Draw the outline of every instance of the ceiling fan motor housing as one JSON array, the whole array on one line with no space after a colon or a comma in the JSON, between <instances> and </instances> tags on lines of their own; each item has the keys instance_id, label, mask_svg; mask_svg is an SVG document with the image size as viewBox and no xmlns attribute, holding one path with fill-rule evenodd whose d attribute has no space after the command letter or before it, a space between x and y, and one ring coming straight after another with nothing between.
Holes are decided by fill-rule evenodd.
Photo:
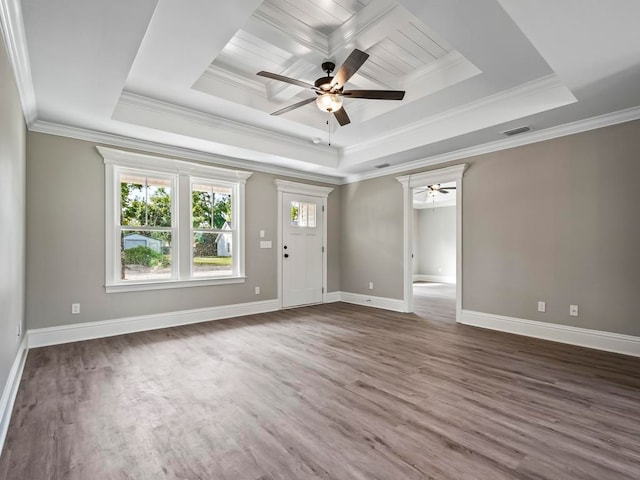
<instances>
[{"instance_id":1,"label":"ceiling fan motor housing","mask_svg":"<svg viewBox=\"0 0 640 480\"><path fill-rule=\"evenodd\" d=\"M318 79L314 82L315 86L325 92L329 92L331 89L331 82L333 79L333 77L329 76L325 77L322 77ZM317 94L321 94L321 92L316 92Z\"/></svg>"}]
</instances>

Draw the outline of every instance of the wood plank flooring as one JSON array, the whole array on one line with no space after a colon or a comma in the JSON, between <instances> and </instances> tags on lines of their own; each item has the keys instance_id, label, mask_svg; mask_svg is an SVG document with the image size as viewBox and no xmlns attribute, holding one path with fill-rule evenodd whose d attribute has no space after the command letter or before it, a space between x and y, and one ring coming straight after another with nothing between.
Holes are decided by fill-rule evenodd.
<instances>
[{"instance_id":1,"label":"wood plank flooring","mask_svg":"<svg viewBox=\"0 0 640 480\"><path fill-rule=\"evenodd\" d=\"M474 479L491 480L640 479L640 359L498 333L406 314L338 303L30 350L5 446L0 459L0 479L21 480L61 479L97 480L126 479L333 480Z\"/></svg>"},{"instance_id":2,"label":"wood plank flooring","mask_svg":"<svg viewBox=\"0 0 640 480\"><path fill-rule=\"evenodd\" d=\"M432 320L438 320L451 323L455 323L455 313L456 285L443 283L425 282L413 282L413 288L414 312L420 316Z\"/></svg>"}]
</instances>

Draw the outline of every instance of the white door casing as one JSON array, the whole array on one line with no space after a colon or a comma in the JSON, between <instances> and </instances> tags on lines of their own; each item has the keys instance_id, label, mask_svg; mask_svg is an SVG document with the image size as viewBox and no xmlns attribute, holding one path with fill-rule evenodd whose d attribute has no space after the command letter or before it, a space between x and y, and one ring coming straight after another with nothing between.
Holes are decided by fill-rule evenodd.
<instances>
[{"instance_id":1,"label":"white door casing","mask_svg":"<svg viewBox=\"0 0 640 480\"><path fill-rule=\"evenodd\" d=\"M462 252L462 215L463 191L462 178L468 164L461 164L455 166L432 170L414 174L396 177L403 187L403 220L404 252L403 259L404 271L403 290L404 312L413 312L412 249L412 221L413 199L412 189L436 183L442 183L456 181L456 262L456 321L460 323L462 312L463 261Z\"/></svg>"},{"instance_id":2,"label":"white door casing","mask_svg":"<svg viewBox=\"0 0 640 480\"><path fill-rule=\"evenodd\" d=\"M275 181L278 191L278 299L281 308L324 302L327 290L327 211L326 207L328 194L334 189L280 180ZM291 202L297 202L300 209L297 222L291 219ZM309 210L314 210L316 220L309 222ZM307 209L307 213L303 218L303 209Z\"/></svg>"}]
</instances>

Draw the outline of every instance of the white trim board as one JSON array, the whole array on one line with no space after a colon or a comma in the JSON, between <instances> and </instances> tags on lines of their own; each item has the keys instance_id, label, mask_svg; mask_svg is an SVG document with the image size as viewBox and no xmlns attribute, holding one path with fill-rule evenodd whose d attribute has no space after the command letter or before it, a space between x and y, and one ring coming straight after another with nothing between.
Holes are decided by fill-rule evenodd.
<instances>
[{"instance_id":1,"label":"white trim board","mask_svg":"<svg viewBox=\"0 0 640 480\"><path fill-rule=\"evenodd\" d=\"M178 326L275 311L279 309L278 299L197 309L147 315L102 321L84 323L28 330L28 347L33 348L107 337Z\"/></svg>"},{"instance_id":2,"label":"white trim board","mask_svg":"<svg viewBox=\"0 0 640 480\"><path fill-rule=\"evenodd\" d=\"M640 357L640 337L549 323L479 312L463 310L459 323L472 326L568 344L627 355Z\"/></svg>"},{"instance_id":3,"label":"white trim board","mask_svg":"<svg viewBox=\"0 0 640 480\"><path fill-rule=\"evenodd\" d=\"M419 274L413 274L413 282L419 281L441 283L456 284L456 276L431 275Z\"/></svg>"},{"instance_id":4,"label":"white trim board","mask_svg":"<svg viewBox=\"0 0 640 480\"><path fill-rule=\"evenodd\" d=\"M0 454L2 451L8 430L14 404L23 372L28 350L27 345L27 337L25 336L20 345L10 371L0 399Z\"/></svg>"},{"instance_id":5,"label":"white trim board","mask_svg":"<svg viewBox=\"0 0 640 480\"><path fill-rule=\"evenodd\" d=\"M346 292L332 292L334 299L338 294L341 301L347 303L378 308L398 312L405 312L405 302L401 299L396 299Z\"/></svg>"}]
</instances>

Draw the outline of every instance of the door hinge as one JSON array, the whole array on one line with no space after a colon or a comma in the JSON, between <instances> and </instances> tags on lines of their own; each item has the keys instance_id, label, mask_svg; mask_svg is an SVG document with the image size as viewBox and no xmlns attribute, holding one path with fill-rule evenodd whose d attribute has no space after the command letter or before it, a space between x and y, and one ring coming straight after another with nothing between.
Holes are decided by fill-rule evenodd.
<instances>
[{"instance_id":1,"label":"door hinge","mask_svg":"<svg viewBox=\"0 0 640 480\"><path fill-rule=\"evenodd\" d=\"M325 251L325 247L323 245L322 247L322 253L326 252Z\"/></svg>"},{"instance_id":2,"label":"door hinge","mask_svg":"<svg viewBox=\"0 0 640 480\"><path fill-rule=\"evenodd\" d=\"M324 287L322 287L322 292L324 295Z\"/></svg>"},{"instance_id":3,"label":"door hinge","mask_svg":"<svg viewBox=\"0 0 640 480\"><path fill-rule=\"evenodd\" d=\"M322 212L326 211L325 210L325 206L323 204L322 206Z\"/></svg>"}]
</instances>

